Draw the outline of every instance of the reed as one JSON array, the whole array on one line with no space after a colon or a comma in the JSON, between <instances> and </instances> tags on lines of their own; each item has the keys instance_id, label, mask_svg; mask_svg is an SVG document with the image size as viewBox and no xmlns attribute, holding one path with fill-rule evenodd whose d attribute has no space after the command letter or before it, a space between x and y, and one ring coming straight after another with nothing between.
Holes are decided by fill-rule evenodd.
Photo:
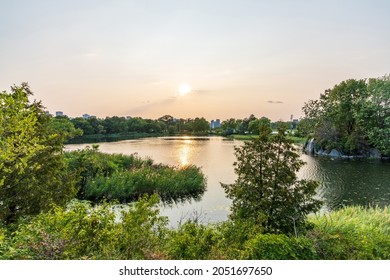
<instances>
[{"instance_id":1,"label":"reed","mask_svg":"<svg viewBox=\"0 0 390 280\"><path fill-rule=\"evenodd\" d=\"M314 229L308 234L313 241L320 259L390 259L390 211L387 207L383 208L376 207L366 208L359 206L351 206L332 212L326 214L313 216L309 219L314 225Z\"/></svg>"}]
</instances>

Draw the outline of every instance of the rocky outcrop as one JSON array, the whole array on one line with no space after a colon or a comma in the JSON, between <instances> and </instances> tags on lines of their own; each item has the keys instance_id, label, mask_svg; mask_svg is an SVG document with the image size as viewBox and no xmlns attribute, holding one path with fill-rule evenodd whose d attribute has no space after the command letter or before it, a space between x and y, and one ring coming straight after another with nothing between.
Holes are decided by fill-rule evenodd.
<instances>
[{"instance_id":1,"label":"rocky outcrop","mask_svg":"<svg viewBox=\"0 0 390 280\"><path fill-rule=\"evenodd\" d=\"M336 158L344 158L348 159L359 158L375 158L379 159L382 158L383 160L383 155L380 153L378 149L373 148L369 149L366 153L364 153L357 155L344 155L343 153L336 149L332 149L331 151L327 151L317 145L314 139L314 137L306 142L303 148L303 151L308 154L320 156L324 156Z\"/></svg>"},{"instance_id":2,"label":"rocky outcrop","mask_svg":"<svg viewBox=\"0 0 390 280\"><path fill-rule=\"evenodd\" d=\"M306 142L304 146L304 150L306 153L313 154L315 153L314 149L315 145L314 138L311 139L307 141Z\"/></svg>"},{"instance_id":3,"label":"rocky outcrop","mask_svg":"<svg viewBox=\"0 0 390 280\"><path fill-rule=\"evenodd\" d=\"M369 151L368 156L371 158L381 158L382 156L382 155L379 151L378 149L372 148Z\"/></svg>"},{"instance_id":4,"label":"rocky outcrop","mask_svg":"<svg viewBox=\"0 0 390 280\"><path fill-rule=\"evenodd\" d=\"M343 155L344 154L339 151L335 149L332 149L330 153L329 152L328 156L333 157L342 157Z\"/></svg>"}]
</instances>

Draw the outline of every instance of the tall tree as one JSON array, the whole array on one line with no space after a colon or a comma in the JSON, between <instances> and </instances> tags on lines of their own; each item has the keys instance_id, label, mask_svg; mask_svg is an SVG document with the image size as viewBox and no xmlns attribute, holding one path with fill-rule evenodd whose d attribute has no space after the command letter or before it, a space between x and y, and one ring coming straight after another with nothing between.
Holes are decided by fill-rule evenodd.
<instances>
[{"instance_id":1,"label":"tall tree","mask_svg":"<svg viewBox=\"0 0 390 280\"><path fill-rule=\"evenodd\" d=\"M63 205L76 194L75 181L71 175L66 173L66 168L63 156L63 137L54 131L49 124L50 117L44 111L41 103L35 101L31 103L28 99L32 94L27 83L11 87L11 93L4 92L0 93L0 221L7 224L15 222L20 216L38 213L49 209L52 204Z\"/></svg>"},{"instance_id":2,"label":"tall tree","mask_svg":"<svg viewBox=\"0 0 390 280\"><path fill-rule=\"evenodd\" d=\"M357 121L367 136L369 143L380 151L383 155L390 155L390 76L389 75L376 79L369 79L367 88L368 96L360 101L361 110L355 113Z\"/></svg>"},{"instance_id":3,"label":"tall tree","mask_svg":"<svg viewBox=\"0 0 390 280\"><path fill-rule=\"evenodd\" d=\"M248 220L263 226L265 232L292 233L296 229L304 226L307 214L318 210L321 204L314 196L319 183L309 180L297 180L296 173L304 163L299 156L291 142L285 137L285 128L279 126L279 133L275 136L271 135L271 129L269 123L261 122L259 127L260 133L258 138L245 142L243 146L234 148L237 160L234 164L236 173L238 177L233 184L222 184L228 197L233 200L231 219Z\"/></svg>"},{"instance_id":4,"label":"tall tree","mask_svg":"<svg viewBox=\"0 0 390 280\"><path fill-rule=\"evenodd\" d=\"M314 135L319 145L328 150L335 148L347 154L354 154L359 153L367 149L367 142L361 127L357 121L356 116L361 110L361 101L367 97L367 87L366 80L359 80L351 79L342 82L327 90L320 96L319 100L311 100L304 105L303 110L305 114L305 118L311 123L315 125L314 130Z\"/></svg>"}]
</instances>

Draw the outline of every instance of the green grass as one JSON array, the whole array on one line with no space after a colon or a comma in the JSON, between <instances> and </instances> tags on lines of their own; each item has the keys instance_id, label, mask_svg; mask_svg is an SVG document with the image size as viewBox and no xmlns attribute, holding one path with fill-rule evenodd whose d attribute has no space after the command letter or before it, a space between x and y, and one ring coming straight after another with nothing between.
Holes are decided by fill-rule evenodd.
<instances>
[{"instance_id":1,"label":"green grass","mask_svg":"<svg viewBox=\"0 0 390 280\"><path fill-rule=\"evenodd\" d=\"M309 237L312 239L318 254L321 259L390 259L390 210L387 208L382 209L378 208L365 208L358 206L348 207L327 214L314 216L309 219L314 225L313 230L309 232Z\"/></svg>"}]
</instances>

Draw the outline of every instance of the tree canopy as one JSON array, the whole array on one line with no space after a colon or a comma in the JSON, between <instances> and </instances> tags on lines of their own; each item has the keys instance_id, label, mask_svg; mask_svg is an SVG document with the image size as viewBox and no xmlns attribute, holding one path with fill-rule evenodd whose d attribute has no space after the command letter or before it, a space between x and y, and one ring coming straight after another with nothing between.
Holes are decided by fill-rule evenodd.
<instances>
[{"instance_id":1,"label":"tree canopy","mask_svg":"<svg viewBox=\"0 0 390 280\"><path fill-rule=\"evenodd\" d=\"M7 224L14 222L22 215L35 214L50 208L52 204L63 205L76 194L74 178L71 174L66 174L66 168L62 153L63 147L63 137L54 131L50 124L50 118L45 112L41 103L36 101L30 103L29 98L32 94L27 83L23 83L19 86L13 86L10 93L4 92L0 93L0 220Z\"/></svg>"},{"instance_id":2,"label":"tree canopy","mask_svg":"<svg viewBox=\"0 0 390 280\"><path fill-rule=\"evenodd\" d=\"M234 164L236 173L238 177L233 184L222 184L228 197L233 200L231 216L233 220L248 220L261 225L265 232L292 233L296 229L305 225L306 215L319 209L321 202L314 197L318 182L310 180L297 180L296 173L304 163L289 140L285 137L285 128L279 127L278 135L271 135L271 129L268 123L264 121L259 125L260 137L245 142L243 146L236 147L235 152L237 160Z\"/></svg>"},{"instance_id":3,"label":"tree canopy","mask_svg":"<svg viewBox=\"0 0 390 280\"><path fill-rule=\"evenodd\" d=\"M303 110L305 116L298 128L302 134L311 135L323 149L330 150L335 148L346 154L367 154L370 148L376 148L384 155L390 155L390 75L375 79L367 79L358 80L352 79L344 81L325 91L318 100L310 100L304 105Z\"/></svg>"}]
</instances>

